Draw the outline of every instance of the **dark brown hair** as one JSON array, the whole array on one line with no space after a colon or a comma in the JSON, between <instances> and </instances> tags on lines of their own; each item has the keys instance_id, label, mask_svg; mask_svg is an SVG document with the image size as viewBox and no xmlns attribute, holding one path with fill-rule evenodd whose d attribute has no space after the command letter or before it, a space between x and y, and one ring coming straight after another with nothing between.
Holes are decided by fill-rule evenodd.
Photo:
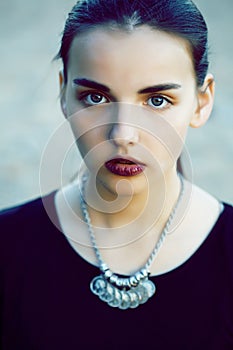
<instances>
[{"instance_id":1,"label":"dark brown hair","mask_svg":"<svg viewBox=\"0 0 233 350\"><path fill-rule=\"evenodd\" d=\"M63 60L65 83L67 78L67 68L69 56L69 51L74 37L80 33L99 26L107 25L113 28L118 28L122 30L131 31L136 27L144 25L148 25L156 29L172 33L187 40L192 51L194 68L196 73L196 79L198 87L203 84L208 68L207 26L201 13L191 0L79 0L70 12L66 21L59 52L56 58L60 58Z\"/></svg>"}]
</instances>

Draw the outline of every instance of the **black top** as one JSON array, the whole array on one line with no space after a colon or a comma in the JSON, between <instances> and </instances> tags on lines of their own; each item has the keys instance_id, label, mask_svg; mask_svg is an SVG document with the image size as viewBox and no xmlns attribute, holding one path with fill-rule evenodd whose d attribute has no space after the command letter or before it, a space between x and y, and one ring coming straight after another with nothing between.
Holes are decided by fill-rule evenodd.
<instances>
[{"instance_id":1,"label":"black top","mask_svg":"<svg viewBox=\"0 0 233 350\"><path fill-rule=\"evenodd\" d=\"M94 276L99 275L99 270L82 259L72 248L63 234L52 224L45 211L41 198L4 212L0 216L0 350L67 350L90 349L149 349L163 350L170 349L189 350L218 350L233 349L233 232L232 228L233 208L225 203L223 211L214 227L204 242L191 258L179 267L168 273L152 278L157 287L157 292L147 303L135 309L121 310L109 307L90 291L89 285Z\"/></svg>"}]
</instances>

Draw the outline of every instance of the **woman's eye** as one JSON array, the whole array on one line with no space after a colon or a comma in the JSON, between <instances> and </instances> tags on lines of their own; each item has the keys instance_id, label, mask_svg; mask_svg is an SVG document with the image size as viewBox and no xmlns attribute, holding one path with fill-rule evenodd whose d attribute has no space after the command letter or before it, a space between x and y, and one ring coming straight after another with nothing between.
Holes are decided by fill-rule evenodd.
<instances>
[{"instance_id":1,"label":"woman's eye","mask_svg":"<svg viewBox=\"0 0 233 350\"><path fill-rule=\"evenodd\" d=\"M90 105L96 105L106 103L108 101L106 97L101 94L97 93L90 93L86 95L81 99L87 104Z\"/></svg>"},{"instance_id":2,"label":"woman's eye","mask_svg":"<svg viewBox=\"0 0 233 350\"><path fill-rule=\"evenodd\" d=\"M151 97L147 100L147 104L153 107L158 108L162 108L160 109L167 107L170 103L167 99L161 96L153 96Z\"/></svg>"}]
</instances>

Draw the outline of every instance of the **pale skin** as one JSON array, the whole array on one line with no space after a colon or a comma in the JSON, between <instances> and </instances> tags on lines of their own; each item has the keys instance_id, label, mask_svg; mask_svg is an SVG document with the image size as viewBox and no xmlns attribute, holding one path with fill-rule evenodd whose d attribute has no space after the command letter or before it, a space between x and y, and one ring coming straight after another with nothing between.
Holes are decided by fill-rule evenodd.
<instances>
[{"instance_id":1,"label":"pale skin","mask_svg":"<svg viewBox=\"0 0 233 350\"><path fill-rule=\"evenodd\" d=\"M189 47L185 40L172 35L143 26L128 33L103 27L79 35L73 41L69 55L66 84L62 73L60 74L61 102L63 113L70 123L80 151L91 174L86 185L85 196L93 206L88 208L98 243L104 260L115 273L131 274L142 267L156 243L174 205L179 195L180 183L176 169L176 163L182 150L183 141L177 144L177 139L184 141L189 127L199 128L206 123L212 110L214 95L214 83L212 74L207 75L202 87L197 87L192 58ZM156 275L170 271L184 262L196 251L208 234L219 216L220 208L217 200L197 187L186 183L186 197L191 190L191 197L178 225L167 239L151 268L151 274ZM68 238L72 247L89 263L97 264L93 250L90 246L86 224L81 219L80 202L76 186L70 185L56 193L55 202L60 224L65 235L74 239L76 243ZM145 165L144 173L128 178L117 187L122 177L111 173L104 166L105 161L120 155L136 159ZM169 138L171 150L177 149L171 155L159 140L167 141L161 128L173 133ZM95 184L101 198L105 200L99 212L98 198L95 194ZM114 214L106 211L112 203L117 203ZM109 249L101 249L103 245ZM129 198L129 204L125 205Z\"/></svg>"}]
</instances>

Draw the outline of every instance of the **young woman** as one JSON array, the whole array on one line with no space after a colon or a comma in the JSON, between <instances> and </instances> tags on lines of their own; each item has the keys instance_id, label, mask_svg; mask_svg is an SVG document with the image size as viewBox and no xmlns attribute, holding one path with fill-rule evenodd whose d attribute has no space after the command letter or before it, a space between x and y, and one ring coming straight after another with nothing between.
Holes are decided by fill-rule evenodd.
<instances>
[{"instance_id":1,"label":"young woman","mask_svg":"<svg viewBox=\"0 0 233 350\"><path fill-rule=\"evenodd\" d=\"M86 0L77 2L66 20L59 56L62 60L64 68L60 75L62 111L71 127L83 159L77 179L67 186L36 200L2 212L0 222L0 327L1 349L83 349L96 348L119 349L147 347L154 349L233 349L233 308L232 207L219 201L191 183L182 173L180 159L188 127L201 127L208 119L212 110L214 94L214 78L208 73L207 30L204 19L191 0L120 1L114 0Z\"/></svg>"}]
</instances>

